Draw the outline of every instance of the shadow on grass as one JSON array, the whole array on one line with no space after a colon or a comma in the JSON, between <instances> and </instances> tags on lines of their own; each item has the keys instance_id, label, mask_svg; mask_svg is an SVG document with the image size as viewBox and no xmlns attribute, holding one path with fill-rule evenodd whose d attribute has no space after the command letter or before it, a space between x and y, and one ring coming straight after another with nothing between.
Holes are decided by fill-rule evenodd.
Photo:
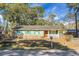
<instances>
[{"instance_id":1,"label":"shadow on grass","mask_svg":"<svg viewBox=\"0 0 79 59\"><path fill-rule=\"evenodd\" d=\"M42 40L42 41L41 40L37 40L37 41L31 41L30 39L29 41L24 41L25 44L27 44L28 46L26 46L28 48L28 47L32 47L33 48L33 47L45 47L50 49L59 49L59 50L73 50L69 48L67 46L64 46L58 43L60 43L52 42L52 43L48 41ZM0 44L2 44L2 47L0 47L0 51L1 49L9 49L9 48L12 48L12 43L6 42ZM17 47L16 49L22 49ZM51 44L52 44L52 47L51 47ZM20 43L22 43L20 42ZM23 49L23 48L22 48Z\"/></svg>"},{"instance_id":2,"label":"shadow on grass","mask_svg":"<svg viewBox=\"0 0 79 59\"><path fill-rule=\"evenodd\" d=\"M4 55L15 56L26 56L31 55L35 56L42 55L57 56L72 56L79 55L77 52L72 49L71 49L66 46L64 46L58 43L52 42L53 46L51 50L51 48L50 44L51 46L50 42L46 41L33 41L31 44L31 41L27 41L30 47L34 48L35 47L39 47L37 46L41 47L39 46L44 47L42 46L49 48L48 50L44 49L46 50L42 49L29 49L17 48L13 49L11 48L11 44L7 44L7 46L4 42L4 44L1 48L0 46L0 55ZM57 51L53 51L53 49L55 50ZM24 42L26 43L25 40ZM8 49L7 51L5 50Z\"/></svg>"}]
</instances>

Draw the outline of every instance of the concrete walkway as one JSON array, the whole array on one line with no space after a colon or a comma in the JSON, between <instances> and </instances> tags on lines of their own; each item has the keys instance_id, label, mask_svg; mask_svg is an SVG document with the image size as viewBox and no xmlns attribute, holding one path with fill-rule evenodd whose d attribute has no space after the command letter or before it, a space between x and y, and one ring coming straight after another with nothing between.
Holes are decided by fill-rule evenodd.
<instances>
[{"instance_id":1,"label":"concrete walkway","mask_svg":"<svg viewBox=\"0 0 79 59\"><path fill-rule=\"evenodd\" d=\"M0 56L79 56L79 53L73 52L75 51L70 51L58 50L50 49L52 50L32 50L26 49L28 50L0 50Z\"/></svg>"}]
</instances>

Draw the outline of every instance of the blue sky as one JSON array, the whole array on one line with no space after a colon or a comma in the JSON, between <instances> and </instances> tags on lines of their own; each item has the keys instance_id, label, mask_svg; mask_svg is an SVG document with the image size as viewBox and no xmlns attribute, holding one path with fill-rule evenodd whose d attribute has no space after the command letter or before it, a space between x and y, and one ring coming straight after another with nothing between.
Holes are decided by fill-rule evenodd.
<instances>
[{"instance_id":1,"label":"blue sky","mask_svg":"<svg viewBox=\"0 0 79 59\"><path fill-rule=\"evenodd\" d=\"M62 20L65 15L67 14L68 10L67 5L64 3L33 3L32 2L31 7L38 6L39 6L43 7L45 11L44 12L44 18L47 18L49 14L53 13L57 15L56 16L55 19L58 20Z\"/></svg>"}]
</instances>

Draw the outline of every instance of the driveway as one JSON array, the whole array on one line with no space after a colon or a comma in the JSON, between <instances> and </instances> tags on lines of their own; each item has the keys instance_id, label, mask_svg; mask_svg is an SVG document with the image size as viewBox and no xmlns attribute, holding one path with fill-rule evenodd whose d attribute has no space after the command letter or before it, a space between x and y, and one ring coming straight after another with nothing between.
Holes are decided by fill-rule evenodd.
<instances>
[{"instance_id":1,"label":"driveway","mask_svg":"<svg viewBox=\"0 0 79 59\"><path fill-rule=\"evenodd\" d=\"M75 51L70 51L58 50L50 49L52 50L32 50L29 49L25 50L0 50L0 56L79 56L79 53L73 52Z\"/></svg>"}]
</instances>

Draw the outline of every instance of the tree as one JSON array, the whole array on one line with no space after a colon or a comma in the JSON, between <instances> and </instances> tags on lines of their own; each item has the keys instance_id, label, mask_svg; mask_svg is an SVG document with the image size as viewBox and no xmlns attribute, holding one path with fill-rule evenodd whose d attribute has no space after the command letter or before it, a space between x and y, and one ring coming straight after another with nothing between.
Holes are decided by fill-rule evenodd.
<instances>
[{"instance_id":1,"label":"tree","mask_svg":"<svg viewBox=\"0 0 79 59\"><path fill-rule=\"evenodd\" d=\"M78 31L77 26L77 18L78 14L77 16L79 9L79 7L77 3L70 3L66 5L70 8L69 10L70 12L73 8L75 17L75 22L76 28L75 26L76 30L76 37L78 37L78 33L77 29Z\"/></svg>"},{"instance_id":2,"label":"tree","mask_svg":"<svg viewBox=\"0 0 79 59\"><path fill-rule=\"evenodd\" d=\"M38 6L32 8L33 12L35 12L37 14L38 18L41 17L43 17L44 9L42 7Z\"/></svg>"},{"instance_id":3,"label":"tree","mask_svg":"<svg viewBox=\"0 0 79 59\"><path fill-rule=\"evenodd\" d=\"M8 20L10 22L16 22L20 24L22 24L22 20L25 20L25 14L26 16L25 12L27 12L27 8L28 9L26 5L27 4L6 4L8 5L4 5L7 6L2 10L4 10L3 15L4 19Z\"/></svg>"},{"instance_id":4,"label":"tree","mask_svg":"<svg viewBox=\"0 0 79 59\"><path fill-rule=\"evenodd\" d=\"M30 25L34 24L35 23L35 20L37 20L41 17L43 16L44 9L43 8L39 6L34 7L30 7L28 4L24 4L18 3L19 4L14 3L16 4L12 3L10 4L0 4L0 10L3 10L4 12L2 14L4 18L5 19L9 21L10 22L19 23L17 24L24 25ZM33 22L34 22L34 23L33 23Z\"/></svg>"},{"instance_id":5,"label":"tree","mask_svg":"<svg viewBox=\"0 0 79 59\"><path fill-rule=\"evenodd\" d=\"M56 15L52 13L52 15L51 13L48 17L48 21L53 22L54 21L54 17L56 17Z\"/></svg>"},{"instance_id":6,"label":"tree","mask_svg":"<svg viewBox=\"0 0 79 59\"><path fill-rule=\"evenodd\" d=\"M2 28L1 24L0 26L0 30Z\"/></svg>"}]
</instances>

